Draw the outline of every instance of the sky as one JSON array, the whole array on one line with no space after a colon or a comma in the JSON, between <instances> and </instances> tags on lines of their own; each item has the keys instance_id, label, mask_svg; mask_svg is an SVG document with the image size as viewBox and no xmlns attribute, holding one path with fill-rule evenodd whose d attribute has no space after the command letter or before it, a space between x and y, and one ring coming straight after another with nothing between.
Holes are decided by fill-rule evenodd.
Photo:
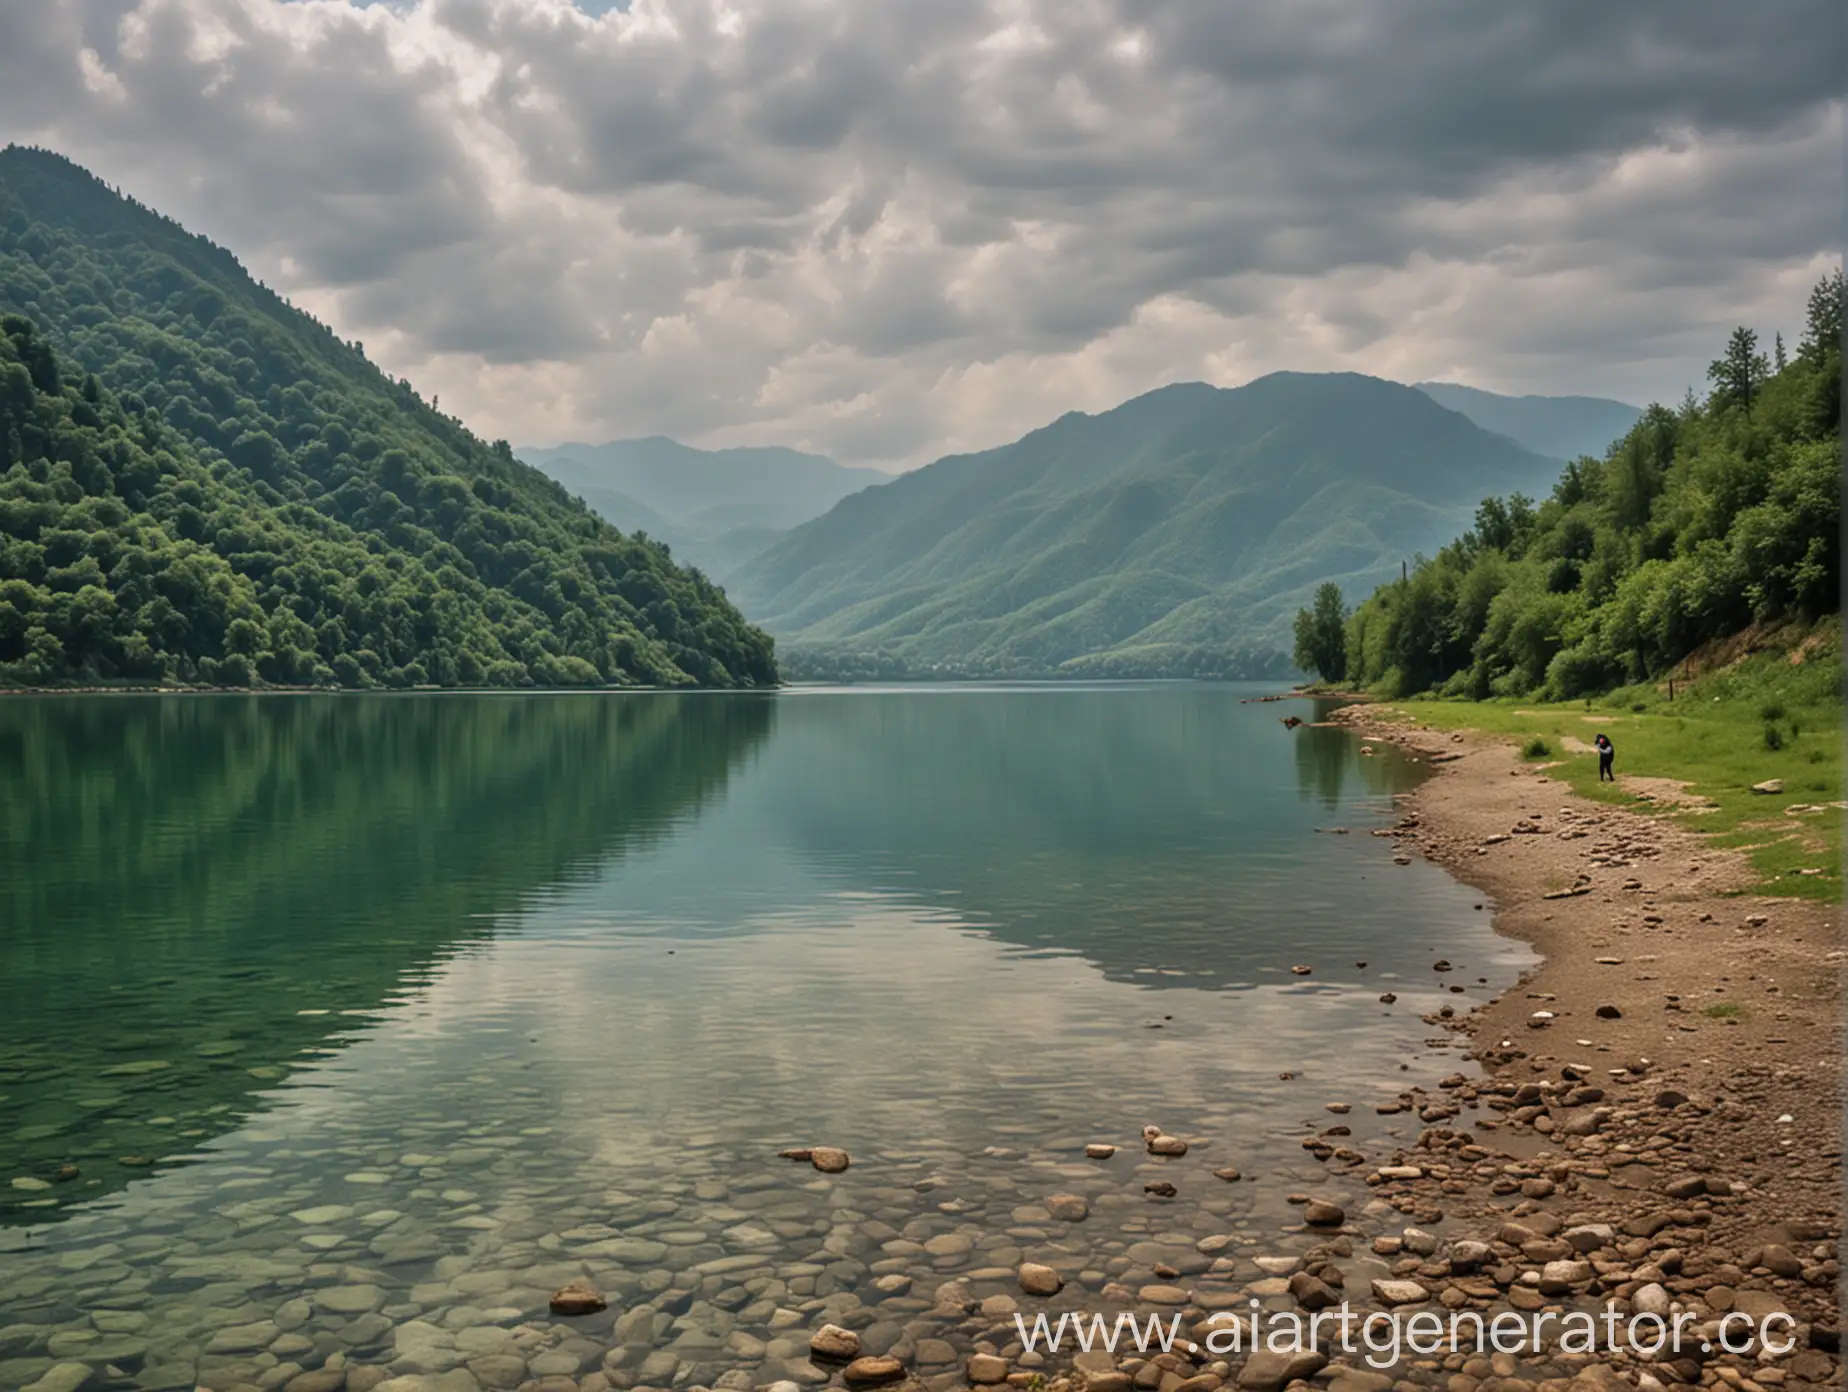
<instances>
[{"instance_id":1,"label":"sky","mask_svg":"<svg viewBox=\"0 0 1848 1392\"><path fill-rule=\"evenodd\" d=\"M1848 11L1835 0L1523 0L1394 0L632 0L623 6L542 0L37 0L0 7L0 139L50 146L235 252L247 267L485 435L533 445L664 433L701 445L780 444L893 468L1004 442L1071 409L1095 411L1177 379L1236 385L1278 368L1459 381L1492 390L1680 400L1738 322L1796 339L1809 286L1842 259Z\"/></svg>"}]
</instances>

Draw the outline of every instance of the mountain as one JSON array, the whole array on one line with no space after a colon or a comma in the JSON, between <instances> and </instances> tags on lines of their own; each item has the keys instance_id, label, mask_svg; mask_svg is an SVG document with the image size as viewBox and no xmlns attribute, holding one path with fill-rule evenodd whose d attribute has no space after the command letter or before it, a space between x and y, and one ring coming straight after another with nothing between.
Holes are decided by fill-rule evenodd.
<instances>
[{"instance_id":1,"label":"mountain","mask_svg":"<svg viewBox=\"0 0 1848 1392\"><path fill-rule=\"evenodd\" d=\"M966 671L1113 673L1173 670L1182 655L1241 647L1287 651L1290 619L1318 582L1333 579L1361 593L1456 531L1483 496L1544 485L1559 466L1479 427L1412 388L1362 376L1278 373L1231 391L1195 383L1162 388L1095 417L1074 412L1006 447L945 459L844 499L824 516L797 528L731 577L729 591L746 612L796 648L887 653L912 666L944 663Z\"/></svg>"},{"instance_id":2,"label":"mountain","mask_svg":"<svg viewBox=\"0 0 1848 1392\"><path fill-rule=\"evenodd\" d=\"M678 568L660 545L619 532L499 442L488 444L249 276L231 254L118 194L55 153L7 146L0 164L0 685L122 681L231 685L773 685L773 646L699 573Z\"/></svg>"},{"instance_id":3,"label":"mountain","mask_svg":"<svg viewBox=\"0 0 1848 1392\"><path fill-rule=\"evenodd\" d=\"M1421 382L1415 387L1449 409L1461 413L1484 429L1504 435L1531 451L1564 461L1586 456L1602 458L1613 442L1628 433L1643 415L1643 410L1614 400L1580 396L1505 396L1453 383Z\"/></svg>"},{"instance_id":4,"label":"mountain","mask_svg":"<svg viewBox=\"0 0 1848 1392\"><path fill-rule=\"evenodd\" d=\"M517 454L565 485L608 521L667 543L678 558L720 579L767 547L784 532L825 512L844 496L891 477L881 471L843 466L824 457L776 447L701 450L660 436L599 444L569 443L550 448L524 447Z\"/></svg>"}]
</instances>

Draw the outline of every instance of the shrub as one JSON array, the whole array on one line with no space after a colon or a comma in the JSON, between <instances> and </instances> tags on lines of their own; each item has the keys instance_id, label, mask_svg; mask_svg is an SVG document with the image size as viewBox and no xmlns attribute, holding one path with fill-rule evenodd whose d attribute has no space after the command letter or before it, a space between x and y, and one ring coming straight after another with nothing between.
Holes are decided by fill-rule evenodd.
<instances>
[{"instance_id":1,"label":"shrub","mask_svg":"<svg viewBox=\"0 0 1848 1392\"><path fill-rule=\"evenodd\" d=\"M1528 758L1541 758L1548 757L1552 752L1549 745L1543 737L1535 736L1527 742L1523 749L1524 756Z\"/></svg>"},{"instance_id":2,"label":"shrub","mask_svg":"<svg viewBox=\"0 0 1848 1392\"><path fill-rule=\"evenodd\" d=\"M1763 736L1763 746L1770 751L1782 750L1785 742L1782 731L1775 723L1767 721L1764 727Z\"/></svg>"}]
</instances>

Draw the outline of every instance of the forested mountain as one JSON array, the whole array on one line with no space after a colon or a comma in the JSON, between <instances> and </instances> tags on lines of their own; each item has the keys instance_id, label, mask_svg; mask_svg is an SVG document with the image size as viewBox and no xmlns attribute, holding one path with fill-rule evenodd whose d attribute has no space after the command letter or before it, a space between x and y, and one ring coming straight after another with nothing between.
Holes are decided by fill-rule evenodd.
<instances>
[{"instance_id":1,"label":"forested mountain","mask_svg":"<svg viewBox=\"0 0 1848 1392\"><path fill-rule=\"evenodd\" d=\"M1642 409L1609 399L1578 396L1506 396L1452 383L1422 382L1415 386L1440 404L1469 418L1482 428L1505 435L1531 451L1562 461L1586 455L1602 456L1612 442L1627 433L1643 415Z\"/></svg>"},{"instance_id":2,"label":"forested mountain","mask_svg":"<svg viewBox=\"0 0 1848 1392\"><path fill-rule=\"evenodd\" d=\"M1253 671L1287 648L1291 614L1318 582L1332 579L1361 592L1399 570L1402 559L1453 534L1483 496L1542 485L1559 466L1481 429L1412 388L1361 376L1279 373L1231 391L1191 383L1163 388L1097 416L1073 413L999 450L948 458L841 500L828 514L798 528L730 578L730 590L746 612L778 634L803 667L947 668L964 672L1118 675Z\"/></svg>"},{"instance_id":3,"label":"forested mountain","mask_svg":"<svg viewBox=\"0 0 1848 1392\"><path fill-rule=\"evenodd\" d=\"M891 477L878 470L846 467L824 457L776 447L701 450L662 436L599 444L569 443L550 448L522 447L516 453L565 485L608 521L668 544L677 559L720 579L770 545L786 530L822 514L843 496Z\"/></svg>"},{"instance_id":4,"label":"forested mountain","mask_svg":"<svg viewBox=\"0 0 1848 1392\"><path fill-rule=\"evenodd\" d=\"M126 680L216 684L765 685L777 680L772 647L699 572L678 568L660 545L620 533L498 442L489 445L248 276L231 254L111 191L77 166L50 153L9 146L0 155L0 683L33 684Z\"/></svg>"},{"instance_id":5,"label":"forested mountain","mask_svg":"<svg viewBox=\"0 0 1848 1392\"><path fill-rule=\"evenodd\" d=\"M1656 676L1709 642L1757 625L1807 621L1839 609L1841 574L1841 399L1843 280L1839 271L1817 286L1808 304L1806 329L1794 357L1768 359L1751 330L1739 328L1710 370L1712 393L1671 410L1655 405L1608 452L1570 462L1538 506L1523 497L1489 500L1478 510L1475 525L1400 582L1383 586L1354 613L1346 629L1345 680L1397 693L1437 688L1461 696L1541 692L1562 699Z\"/></svg>"}]
</instances>

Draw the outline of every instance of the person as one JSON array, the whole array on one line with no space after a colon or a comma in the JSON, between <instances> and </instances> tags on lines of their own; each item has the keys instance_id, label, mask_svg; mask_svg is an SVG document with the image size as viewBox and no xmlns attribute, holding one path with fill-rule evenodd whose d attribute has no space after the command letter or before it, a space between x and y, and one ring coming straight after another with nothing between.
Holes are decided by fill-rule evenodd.
<instances>
[{"instance_id":1,"label":"person","mask_svg":"<svg viewBox=\"0 0 1848 1392\"><path fill-rule=\"evenodd\" d=\"M1596 736L1595 744L1599 755L1599 781L1615 781L1612 769L1614 757L1614 746L1607 736L1601 733Z\"/></svg>"}]
</instances>

